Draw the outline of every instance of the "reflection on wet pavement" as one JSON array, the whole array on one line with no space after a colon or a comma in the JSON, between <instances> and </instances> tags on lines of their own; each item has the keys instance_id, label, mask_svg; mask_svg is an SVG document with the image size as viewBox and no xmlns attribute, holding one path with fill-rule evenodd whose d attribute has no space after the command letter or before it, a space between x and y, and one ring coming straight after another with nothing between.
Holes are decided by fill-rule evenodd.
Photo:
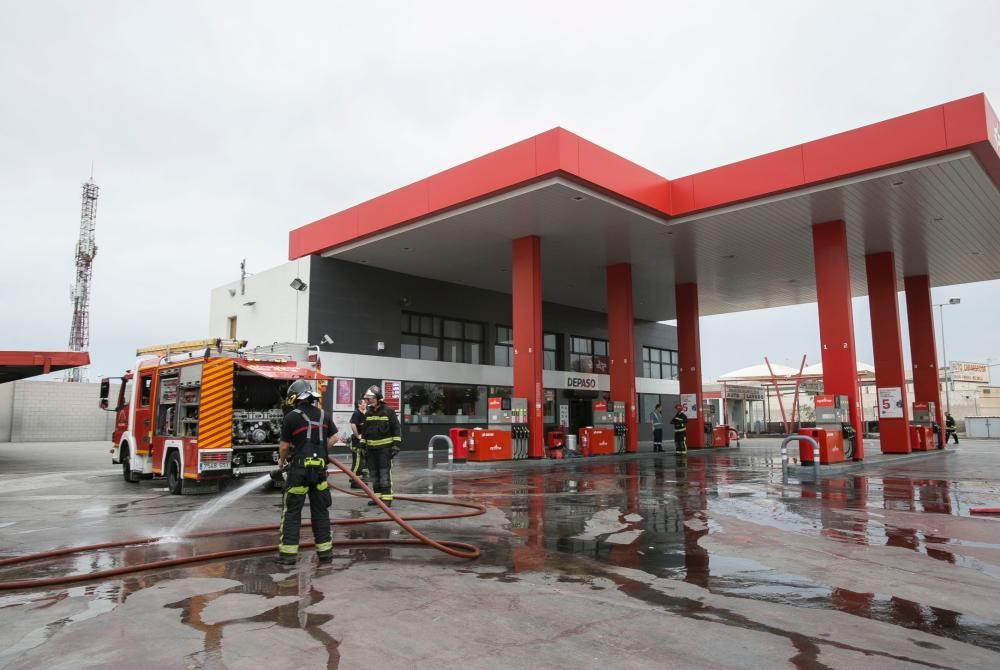
<instances>
[{"instance_id":1,"label":"reflection on wet pavement","mask_svg":"<svg viewBox=\"0 0 1000 670\"><path fill-rule=\"evenodd\" d=\"M968 507L1000 500L1000 450L965 445L959 455L803 485L781 485L776 444L757 447L752 444L738 453L666 456L491 471L431 472L414 467L398 479L400 492L465 497L491 507L486 516L422 524L437 538L477 543L484 551L480 560L470 564L404 547L339 550L333 566L318 566L312 553L304 553L296 570L283 572L261 557L146 574L52 592L11 593L0 597L0 618L19 621L0 634L0 667L31 667L69 653L113 663L124 656L100 631L130 629L129 619L159 608L166 638L182 637L184 643L146 650L151 658L182 658L177 667L247 667L277 653L286 666L336 668L343 657L356 659L349 667L378 667L372 657L358 665L358 619L379 620L377 608L388 607L383 624L403 635L406 627L393 603L412 600L416 612L468 612L471 594L519 595L512 616L532 620L544 607L519 589L530 587L553 598L579 599L611 612L641 601L644 615L675 617L784 647L783 660L799 668L832 667L864 660L930 667L967 667L1000 659L1000 615L994 605L1000 592L1000 527L995 520L970 518ZM166 557L274 542L268 534L212 537L168 546L143 546L2 572L5 579L89 571ZM114 516L145 532L151 523L165 528L201 501L149 495L104 506L103 518ZM274 518L277 495L253 494L225 512L213 526L221 528L264 523ZM417 665L440 656L415 642L410 651L386 651L382 661ZM338 537L388 538L400 535L394 526L339 527ZM343 518L376 515L359 500L336 500L333 514ZM710 656L703 643L696 656L702 662L739 667L740 657ZM839 627L854 626L850 634L822 633L822 617L835 617ZM448 635L473 635L476 646L492 648L478 631L449 631ZM768 654L749 643L759 666ZM399 505L403 513L421 513L418 504ZM461 586L435 591L434 579ZM95 516L90 503L78 511L82 518ZM73 545L90 541L68 529ZM582 617L572 607L559 618Z\"/></svg>"}]
</instances>

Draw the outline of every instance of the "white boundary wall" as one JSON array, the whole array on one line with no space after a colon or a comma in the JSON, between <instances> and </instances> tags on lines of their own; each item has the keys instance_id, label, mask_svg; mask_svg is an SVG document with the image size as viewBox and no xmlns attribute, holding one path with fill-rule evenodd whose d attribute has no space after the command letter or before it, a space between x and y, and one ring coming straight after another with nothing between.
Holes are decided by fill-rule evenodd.
<instances>
[{"instance_id":1,"label":"white boundary wall","mask_svg":"<svg viewBox=\"0 0 1000 670\"><path fill-rule=\"evenodd\" d=\"M114 413L101 410L98 406L99 383L72 383L49 381L22 381L0 385L0 442L31 442L94 441L111 440L114 423ZM117 386L113 386L111 396L117 398Z\"/></svg>"}]
</instances>

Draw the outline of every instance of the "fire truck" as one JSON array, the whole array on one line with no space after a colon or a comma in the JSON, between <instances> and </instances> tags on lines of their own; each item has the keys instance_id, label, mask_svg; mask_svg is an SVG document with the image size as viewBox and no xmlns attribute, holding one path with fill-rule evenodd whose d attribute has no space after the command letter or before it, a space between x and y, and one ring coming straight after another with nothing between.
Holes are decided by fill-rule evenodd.
<instances>
[{"instance_id":1,"label":"fire truck","mask_svg":"<svg viewBox=\"0 0 1000 670\"><path fill-rule=\"evenodd\" d=\"M245 341L208 339L138 349L136 366L119 378L103 378L100 387L100 408L116 412L111 462L121 465L124 481L132 483L155 477L165 477L172 495L218 486L219 481L272 470L278 460L278 448L287 388L294 380L305 379L314 383L321 394L329 378L321 374L317 354L304 344L280 344L247 349ZM112 407L109 397L113 380L119 380L117 399Z\"/></svg>"}]
</instances>

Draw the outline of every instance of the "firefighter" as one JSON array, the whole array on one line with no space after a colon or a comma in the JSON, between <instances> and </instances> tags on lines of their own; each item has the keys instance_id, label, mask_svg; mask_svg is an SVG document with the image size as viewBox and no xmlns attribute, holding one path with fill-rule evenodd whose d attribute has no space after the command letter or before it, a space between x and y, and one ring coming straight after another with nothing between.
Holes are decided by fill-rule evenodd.
<instances>
[{"instance_id":1,"label":"firefighter","mask_svg":"<svg viewBox=\"0 0 1000 670\"><path fill-rule=\"evenodd\" d=\"M949 441L953 436L956 446L959 442L957 435L957 428L955 419L949 412L945 412L945 435L944 444L947 445Z\"/></svg>"},{"instance_id":2,"label":"firefighter","mask_svg":"<svg viewBox=\"0 0 1000 670\"><path fill-rule=\"evenodd\" d=\"M401 447L400 425L395 412L384 404L382 392L376 384L366 390L364 396L367 406L362 437L366 450L371 487L376 495L386 506L391 506L393 495L393 489L391 476L392 460ZM369 505L376 505L375 501L369 501Z\"/></svg>"},{"instance_id":3,"label":"firefighter","mask_svg":"<svg viewBox=\"0 0 1000 670\"><path fill-rule=\"evenodd\" d=\"M365 422L366 402L363 397L358 400L356 408L350 419L350 423L352 434L350 438L350 448L352 455L351 471L366 483L370 484L366 450L362 440L362 432ZM352 480L349 488L356 489L361 487Z\"/></svg>"},{"instance_id":4,"label":"firefighter","mask_svg":"<svg viewBox=\"0 0 1000 670\"><path fill-rule=\"evenodd\" d=\"M675 450L677 454L686 454L687 450L686 433L688 418L683 410L685 406L678 404L674 407L677 412L671 420L671 424L674 430Z\"/></svg>"},{"instance_id":5,"label":"firefighter","mask_svg":"<svg viewBox=\"0 0 1000 670\"><path fill-rule=\"evenodd\" d=\"M308 495L315 547L319 560L325 562L332 561L331 525L328 510L332 502L327 480L328 449L337 441L338 433L336 426L324 410L314 405L319 395L306 380L296 380L289 386L287 394L288 404L293 407L284 418L279 449L278 467L284 469L286 478L279 535L279 550L275 562L284 565L294 565L297 559L302 509Z\"/></svg>"}]
</instances>

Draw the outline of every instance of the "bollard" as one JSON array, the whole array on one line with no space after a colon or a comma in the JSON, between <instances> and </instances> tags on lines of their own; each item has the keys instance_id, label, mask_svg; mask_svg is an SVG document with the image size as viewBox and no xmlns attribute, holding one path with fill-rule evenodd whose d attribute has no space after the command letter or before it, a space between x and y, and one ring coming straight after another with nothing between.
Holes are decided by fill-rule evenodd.
<instances>
[{"instance_id":1,"label":"bollard","mask_svg":"<svg viewBox=\"0 0 1000 670\"><path fill-rule=\"evenodd\" d=\"M813 459L814 477L814 481L818 487L820 477L820 448L818 443L813 439Z\"/></svg>"},{"instance_id":2,"label":"bollard","mask_svg":"<svg viewBox=\"0 0 1000 670\"><path fill-rule=\"evenodd\" d=\"M782 442L781 447L781 458L782 476L782 480L783 484L788 484L788 461L787 442Z\"/></svg>"},{"instance_id":3,"label":"bollard","mask_svg":"<svg viewBox=\"0 0 1000 670\"><path fill-rule=\"evenodd\" d=\"M788 465L789 459L787 449L787 445L791 442L796 442L803 441L811 444L813 448L813 461L815 482L819 483L819 445L817 441L811 437L803 435L791 435L783 439L781 446L782 468L782 476L783 484L787 484L788 478Z\"/></svg>"},{"instance_id":4,"label":"bollard","mask_svg":"<svg viewBox=\"0 0 1000 670\"><path fill-rule=\"evenodd\" d=\"M449 436L445 435L435 435L430 438L428 445L428 468L433 468L434 448L435 441L442 440L447 444L447 456L449 465L453 465L453 457L454 451L452 442Z\"/></svg>"}]
</instances>

